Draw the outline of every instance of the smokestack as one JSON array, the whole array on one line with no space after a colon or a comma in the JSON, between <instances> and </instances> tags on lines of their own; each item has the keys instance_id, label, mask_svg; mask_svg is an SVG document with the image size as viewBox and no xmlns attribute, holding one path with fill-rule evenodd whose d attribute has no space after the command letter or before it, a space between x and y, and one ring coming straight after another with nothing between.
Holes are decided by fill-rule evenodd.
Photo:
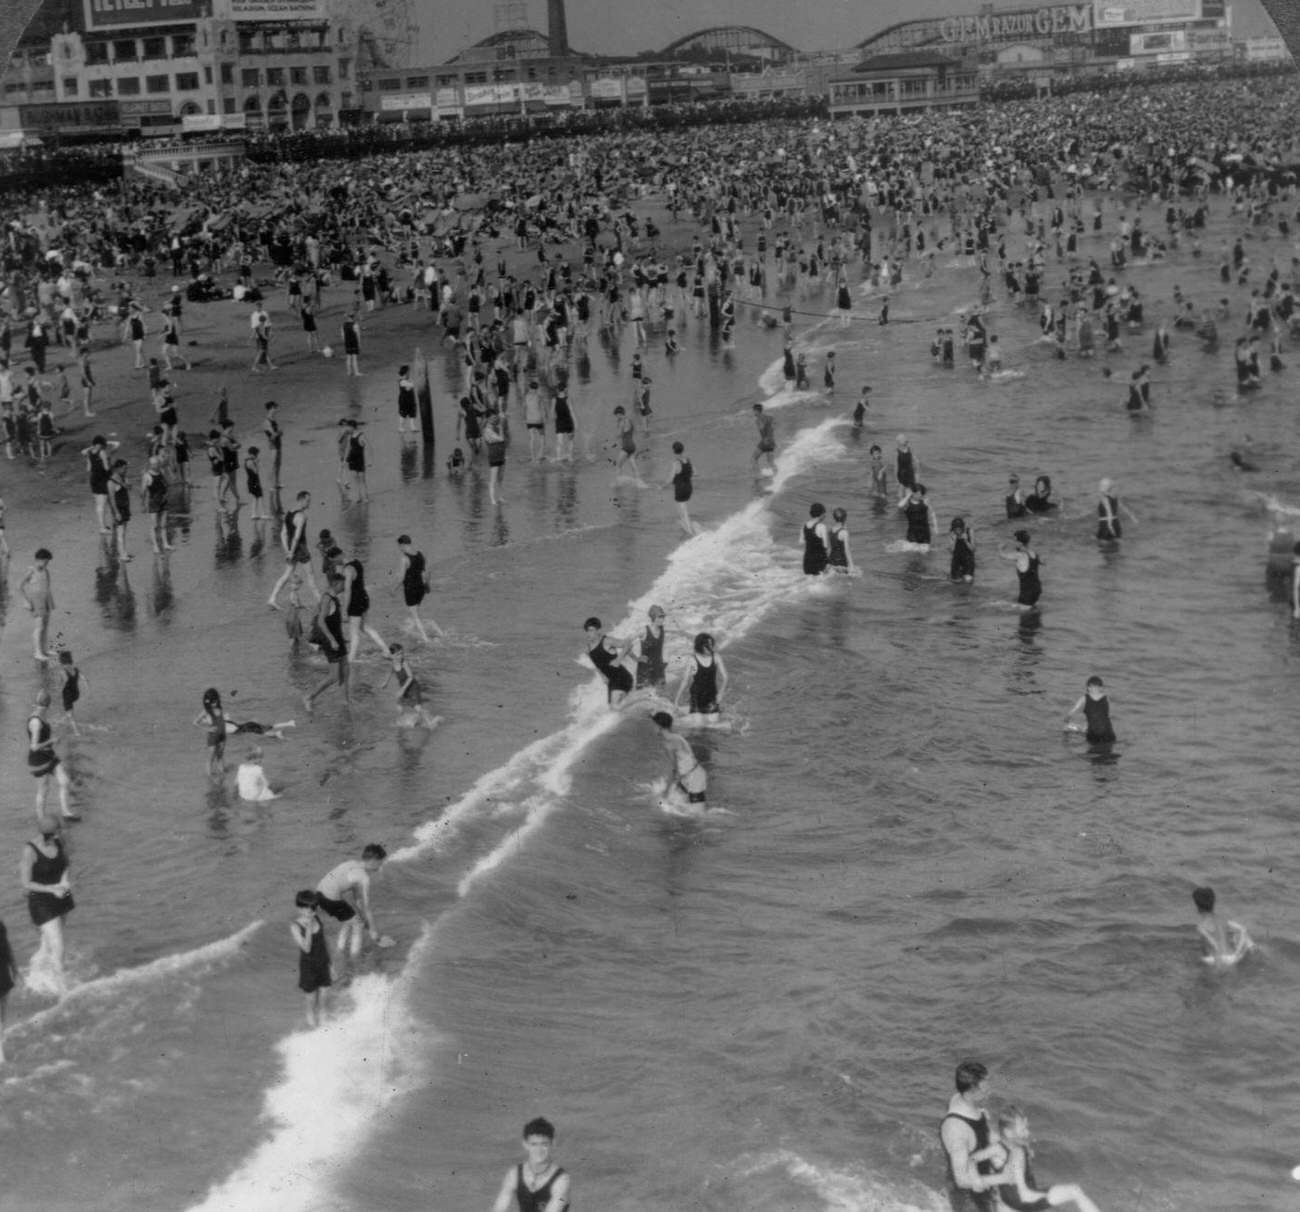
<instances>
[{"instance_id":1,"label":"smokestack","mask_svg":"<svg viewBox=\"0 0 1300 1212\"><path fill-rule=\"evenodd\" d=\"M548 0L548 30L549 54L553 57L563 57L568 55L570 50L567 35L567 21L564 0Z\"/></svg>"}]
</instances>

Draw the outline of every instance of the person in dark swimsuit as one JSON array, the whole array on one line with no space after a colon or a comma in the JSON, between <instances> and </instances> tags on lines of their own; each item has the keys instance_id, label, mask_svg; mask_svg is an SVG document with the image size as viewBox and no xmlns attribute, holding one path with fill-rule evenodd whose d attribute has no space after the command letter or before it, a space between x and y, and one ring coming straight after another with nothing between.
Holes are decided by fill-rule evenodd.
<instances>
[{"instance_id":1,"label":"person in dark swimsuit","mask_svg":"<svg viewBox=\"0 0 1300 1212\"><path fill-rule=\"evenodd\" d=\"M616 708L634 687L634 674L624 663L629 645L605 635L601 620L593 615L583 623L587 641L587 655L597 670L606 679L608 690L608 703Z\"/></svg>"},{"instance_id":2,"label":"person in dark swimsuit","mask_svg":"<svg viewBox=\"0 0 1300 1212\"><path fill-rule=\"evenodd\" d=\"M83 685L89 689L89 683L76 665L71 651L65 648L59 652L60 671L62 675L61 698L66 721L75 736L81 735L74 716L75 705L80 699Z\"/></svg>"},{"instance_id":3,"label":"person in dark swimsuit","mask_svg":"<svg viewBox=\"0 0 1300 1212\"><path fill-rule=\"evenodd\" d=\"M1012 474L1009 478L1009 491L1005 498L1006 517L1011 520L1022 518L1029 514L1025 498L1018 475Z\"/></svg>"},{"instance_id":4,"label":"person in dark swimsuit","mask_svg":"<svg viewBox=\"0 0 1300 1212\"><path fill-rule=\"evenodd\" d=\"M1046 476L1040 476L1036 479L1034 492L1025 499L1024 504L1027 511L1032 514L1039 515L1044 515L1059 509L1060 503L1052 498L1052 487L1050 477Z\"/></svg>"},{"instance_id":5,"label":"person in dark swimsuit","mask_svg":"<svg viewBox=\"0 0 1300 1212\"><path fill-rule=\"evenodd\" d=\"M32 714L27 721L28 755L28 770L37 781L35 804L36 816L42 817L51 779L57 784L61 815L64 819L75 820L80 817L69 808L70 779L55 751L51 727L45 715L52 701L48 691L42 690L37 695Z\"/></svg>"},{"instance_id":6,"label":"person in dark swimsuit","mask_svg":"<svg viewBox=\"0 0 1300 1212\"><path fill-rule=\"evenodd\" d=\"M267 401L265 407L264 431L267 436L267 442L272 458L273 490L281 489L281 473L283 450L283 431L277 420L278 404L274 401Z\"/></svg>"},{"instance_id":7,"label":"person in dark swimsuit","mask_svg":"<svg viewBox=\"0 0 1300 1212\"><path fill-rule=\"evenodd\" d=\"M948 1160L949 1198L953 1212L997 1212L997 1171L1006 1161L1008 1153L1005 1147L993 1140L985 1106L988 1096L988 1070L981 1062L966 1060L957 1066L955 1077L956 1093L949 1099L948 1112L940 1122L940 1138Z\"/></svg>"},{"instance_id":8,"label":"person in dark swimsuit","mask_svg":"<svg viewBox=\"0 0 1300 1212\"><path fill-rule=\"evenodd\" d=\"M527 1161L510 1167L506 1174L491 1212L511 1212L512 1204L517 1204L518 1212L564 1212L570 1205L571 1176L552 1159L555 1131L552 1123L538 1116L524 1126L523 1139Z\"/></svg>"},{"instance_id":9,"label":"person in dark swimsuit","mask_svg":"<svg viewBox=\"0 0 1300 1212\"><path fill-rule=\"evenodd\" d=\"M638 642L636 678L636 687L662 687L666 680L666 666L663 653L665 638L664 624L665 612L660 605L652 605L649 610L649 621Z\"/></svg>"},{"instance_id":10,"label":"person in dark swimsuit","mask_svg":"<svg viewBox=\"0 0 1300 1212\"><path fill-rule=\"evenodd\" d=\"M949 538L951 551L950 580L969 583L973 581L975 570L975 543L972 530L967 526L964 518L956 517L951 521Z\"/></svg>"},{"instance_id":11,"label":"person in dark swimsuit","mask_svg":"<svg viewBox=\"0 0 1300 1212\"><path fill-rule=\"evenodd\" d=\"M669 712L659 711L651 714L651 720L660 729L660 739L670 760L670 769L666 782L670 791L675 788L691 805L707 802L707 773L688 742L672 731L674 719Z\"/></svg>"},{"instance_id":12,"label":"person in dark swimsuit","mask_svg":"<svg viewBox=\"0 0 1300 1212\"><path fill-rule=\"evenodd\" d=\"M5 1062L3 1039L7 1015L7 998L17 983L19 975L5 924L0 921L0 1064Z\"/></svg>"},{"instance_id":13,"label":"person in dark swimsuit","mask_svg":"<svg viewBox=\"0 0 1300 1212\"><path fill-rule=\"evenodd\" d=\"M66 990L63 969L63 918L75 908L72 893L68 859L60 836L61 826L56 818L43 814L38 821L39 837L28 842L21 853L21 886L27 894L31 920L41 933L41 944L32 961L32 972L48 968L56 992L60 997Z\"/></svg>"},{"instance_id":14,"label":"person in dark swimsuit","mask_svg":"<svg viewBox=\"0 0 1300 1212\"><path fill-rule=\"evenodd\" d=\"M683 442L676 441L671 445L674 459L671 483L674 493L674 500L678 508L679 523L686 534L691 537L697 532L689 514L688 504L693 494L693 466L690 459L685 455Z\"/></svg>"},{"instance_id":15,"label":"person in dark swimsuit","mask_svg":"<svg viewBox=\"0 0 1300 1212\"><path fill-rule=\"evenodd\" d=\"M1087 679L1085 691L1066 715L1064 723L1067 731L1080 731L1079 727L1072 723L1072 718L1082 710L1085 717L1085 739L1090 744L1107 744L1117 741L1110 718L1108 698L1104 692L1102 678L1094 675Z\"/></svg>"},{"instance_id":16,"label":"person in dark swimsuit","mask_svg":"<svg viewBox=\"0 0 1300 1212\"><path fill-rule=\"evenodd\" d=\"M321 596L309 639L319 647L329 663L338 666L337 675L330 674L315 688L303 697L305 706L310 714L315 699L336 683L342 688L345 701L350 702L348 647L344 637L343 611L339 601L345 583L341 575L336 574L328 578L326 592Z\"/></svg>"},{"instance_id":17,"label":"person in dark swimsuit","mask_svg":"<svg viewBox=\"0 0 1300 1212\"><path fill-rule=\"evenodd\" d=\"M906 434L899 434L896 440L896 479L900 488L911 489L915 483L919 469L914 453L911 449Z\"/></svg>"},{"instance_id":18,"label":"person in dark swimsuit","mask_svg":"<svg viewBox=\"0 0 1300 1212\"><path fill-rule=\"evenodd\" d=\"M907 529L905 539L907 543L928 547L932 542L935 525L934 512L926 497L926 486L915 482L910 487L909 493L900 503L898 508L904 513L907 523Z\"/></svg>"},{"instance_id":19,"label":"person in dark swimsuit","mask_svg":"<svg viewBox=\"0 0 1300 1212\"><path fill-rule=\"evenodd\" d=\"M1099 481L1097 541L1102 542L1118 542L1122 537L1120 513L1125 513L1133 521L1137 521L1136 516L1122 503L1113 489L1113 483L1108 477Z\"/></svg>"},{"instance_id":20,"label":"person in dark swimsuit","mask_svg":"<svg viewBox=\"0 0 1300 1212\"><path fill-rule=\"evenodd\" d=\"M295 897L295 906L299 911L297 916L290 924L290 933L299 951L299 989L304 993L306 1017L309 1028L316 1028L321 1020L323 991L332 985L331 960L323 925L316 911L320 895L314 890L300 890Z\"/></svg>"},{"instance_id":21,"label":"person in dark swimsuit","mask_svg":"<svg viewBox=\"0 0 1300 1212\"><path fill-rule=\"evenodd\" d=\"M268 605L273 609L278 609L277 599L284 586L292 579L296 581L304 578L319 603L321 595L315 584L311 571L307 529L308 516L307 512L311 502L310 492L298 492L296 503L298 508L286 512L281 525L281 541L286 560L285 568L275 585L268 600Z\"/></svg>"},{"instance_id":22,"label":"person in dark swimsuit","mask_svg":"<svg viewBox=\"0 0 1300 1212\"><path fill-rule=\"evenodd\" d=\"M216 688L210 687L204 692L202 700L202 711L193 721L196 726L205 726L207 730L207 744L209 749L208 768L209 774L221 775L224 771L224 751L228 729L220 694Z\"/></svg>"},{"instance_id":23,"label":"person in dark swimsuit","mask_svg":"<svg viewBox=\"0 0 1300 1212\"><path fill-rule=\"evenodd\" d=\"M827 534L828 546L827 570L842 575L848 575L856 572L851 553L849 534L847 530L847 511L841 507L836 507L832 513L833 522Z\"/></svg>"},{"instance_id":24,"label":"person in dark swimsuit","mask_svg":"<svg viewBox=\"0 0 1300 1212\"><path fill-rule=\"evenodd\" d=\"M1098 1212L1097 1206L1077 1184L1053 1184L1050 1188L1042 1189L1036 1180L1031 1167L1032 1151L1027 1116L1017 1106L1006 1106L998 1117L998 1129L1002 1144L1008 1154L1008 1160L998 1173L998 1193L1003 1206L1017 1212L1046 1212L1050 1209L1073 1205L1081 1212Z\"/></svg>"},{"instance_id":25,"label":"person in dark swimsuit","mask_svg":"<svg viewBox=\"0 0 1300 1212\"><path fill-rule=\"evenodd\" d=\"M429 578L425 557L422 553L413 549L411 536L404 534L398 537L397 542L402 560L401 580L404 602L408 609L413 624L421 639L426 643L430 640L419 612L419 607L426 597L429 589ZM430 618L430 623L439 636L444 635L443 629Z\"/></svg>"},{"instance_id":26,"label":"person in dark swimsuit","mask_svg":"<svg viewBox=\"0 0 1300 1212\"><path fill-rule=\"evenodd\" d=\"M828 543L829 535L824 519L826 509L822 503L814 503L810 506L809 519L803 524L802 533L804 546L803 561L803 571L805 575L814 576L822 575L828 567L829 555Z\"/></svg>"},{"instance_id":27,"label":"person in dark swimsuit","mask_svg":"<svg viewBox=\"0 0 1300 1212\"><path fill-rule=\"evenodd\" d=\"M1014 536L1016 547L1009 552L1003 547L998 551L1001 557L1015 563L1019 581L1019 592L1016 604L1023 609L1035 608L1041 596L1042 586L1038 569L1043 562L1030 547L1031 536L1028 530L1016 530Z\"/></svg>"},{"instance_id":28,"label":"person in dark swimsuit","mask_svg":"<svg viewBox=\"0 0 1300 1212\"><path fill-rule=\"evenodd\" d=\"M720 701L727 684L727 674L721 658L716 655L714 638L711 634L702 632L694 637L692 663L678 688L674 703L675 707L680 707L683 696L689 692L689 710L691 714L716 716L720 714Z\"/></svg>"},{"instance_id":29,"label":"person in dark swimsuit","mask_svg":"<svg viewBox=\"0 0 1300 1212\"><path fill-rule=\"evenodd\" d=\"M364 567L358 559L354 558L341 565L345 591L343 597L349 632L349 662L355 661L358 653L363 632L377 645L385 656L389 656L389 647L382 637L366 620L370 604L370 596L365 586Z\"/></svg>"}]
</instances>

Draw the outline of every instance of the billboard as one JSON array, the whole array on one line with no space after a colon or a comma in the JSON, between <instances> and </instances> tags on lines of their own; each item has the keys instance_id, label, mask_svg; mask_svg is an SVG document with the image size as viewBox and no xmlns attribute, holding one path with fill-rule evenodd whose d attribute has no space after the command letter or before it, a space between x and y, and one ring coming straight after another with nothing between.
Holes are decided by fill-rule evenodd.
<instances>
[{"instance_id":1,"label":"billboard","mask_svg":"<svg viewBox=\"0 0 1300 1212\"><path fill-rule=\"evenodd\" d=\"M1168 32L1135 34L1130 37L1130 55L1134 57L1153 54L1162 55L1173 52L1180 53L1187 51L1186 33L1180 29Z\"/></svg>"},{"instance_id":2,"label":"billboard","mask_svg":"<svg viewBox=\"0 0 1300 1212\"><path fill-rule=\"evenodd\" d=\"M119 104L115 99L80 102L59 102L40 104L22 104L17 107L21 128L30 132L57 134L95 133L107 130L115 130L120 126L121 118Z\"/></svg>"},{"instance_id":3,"label":"billboard","mask_svg":"<svg viewBox=\"0 0 1300 1212\"><path fill-rule=\"evenodd\" d=\"M211 10L211 0L85 0L86 25L89 30L103 31L153 25L184 23L208 16Z\"/></svg>"},{"instance_id":4,"label":"billboard","mask_svg":"<svg viewBox=\"0 0 1300 1212\"><path fill-rule=\"evenodd\" d=\"M1096 0L1094 22L1097 29L1101 29L1166 22L1192 21L1201 19L1201 0Z\"/></svg>"},{"instance_id":5,"label":"billboard","mask_svg":"<svg viewBox=\"0 0 1300 1212\"><path fill-rule=\"evenodd\" d=\"M939 23L940 39L947 44L976 45L1005 41L1023 41L1073 34L1087 34L1092 28L1093 7L1091 3L1046 6L1032 9L991 12L978 15L945 18Z\"/></svg>"},{"instance_id":6,"label":"billboard","mask_svg":"<svg viewBox=\"0 0 1300 1212\"><path fill-rule=\"evenodd\" d=\"M214 17L244 22L321 21L326 20L325 0L212 0Z\"/></svg>"},{"instance_id":7,"label":"billboard","mask_svg":"<svg viewBox=\"0 0 1300 1212\"><path fill-rule=\"evenodd\" d=\"M398 93L386 93L380 96L380 109L387 111L400 111L418 109L431 109L433 105L433 95L429 92L400 92Z\"/></svg>"}]
</instances>

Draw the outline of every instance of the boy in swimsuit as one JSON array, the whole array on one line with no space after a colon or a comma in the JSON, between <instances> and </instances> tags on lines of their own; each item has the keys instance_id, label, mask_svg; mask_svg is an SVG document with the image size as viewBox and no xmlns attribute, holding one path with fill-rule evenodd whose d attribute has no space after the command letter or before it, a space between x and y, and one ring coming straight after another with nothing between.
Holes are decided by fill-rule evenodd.
<instances>
[{"instance_id":1,"label":"boy in swimsuit","mask_svg":"<svg viewBox=\"0 0 1300 1212\"><path fill-rule=\"evenodd\" d=\"M544 1118L538 1117L528 1122L523 1129L523 1139L527 1160L508 1169L491 1212L510 1212L513 1201L517 1203L519 1212L564 1212L570 1205L570 1177L552 1158L555 1130L552 1124Z\"/></svg>"},{"instance_id":2,"label":"boy in swimsuit","mask_svg":"<svg viewBox=\"0 0 1300 1212\"><path fill-rule=\"evenodd\" d=\"M1109 716L1109 702L1104 690L1103 679L1094 675L1087 679L1085 691L1066 715L1064 723L1066 731L1085 731L1085 738L1089 744L1112 743L1117 740ZM1071 722L1073 716L1083 711L1086 719L1086 728L1082 729Z\"/></svg>"},{"instance_id":3,"label":"boy in swimsuit","mask_svg":"<svg viewBox=\"0 0 1300 1212\"><path fill-rule=\"evenodd\" d=\"M664 710L652 714L650 718L659 730L660 740L670 760L670 768L667 781L670 789L675 788L685 795L688 803L702 803L706 802L707 782L707 773L688 742L681 736L673 732L673 716Z\"/></svg>"},{"instance_id":4,"label":"boy in swimsuit","mask_svg":"<svg viewBox=\"0 0 1300 1212\"><path fill-rule=\"evenodd\" d=\"M628 654L631 644L605 635L601 620L594 616L587 619L584 623L588 657L607 682L609 706L619 707L635 686L634 670Z\"/></svg>"},{"instance_id":5,"label":"boy in swimsuit","mask_svg":"<svg viewBox=\"0 0 1300 1212\"><path fill-rule=\"evenodd\" d=\"M369 898L370 877L378 872L388 855L383 846L371 843L364 848L360 860L348 860L334 867L317 885L318 907L342 923L337 942L337 980L346 967L348 957L354 962L359 959L363 933L386 946L390 944L377 938Z\"/></svg>"},{"instance_id":6,"label":"boy in swimsuit","mask_svg":"<svg viewBox=\"0 0 1300 1212\"><path fill-rule=\"evenodd\" d=\"M1193 901L1199 915L1197 931L1202 941L1204 962L1219 970L1234 964L1252 949L1253 945L1244 927L1235 921L1223 921L1215 913L1216 895L1212 888L1200 887L1193 890Z\"/></svg>"}]
</instances>

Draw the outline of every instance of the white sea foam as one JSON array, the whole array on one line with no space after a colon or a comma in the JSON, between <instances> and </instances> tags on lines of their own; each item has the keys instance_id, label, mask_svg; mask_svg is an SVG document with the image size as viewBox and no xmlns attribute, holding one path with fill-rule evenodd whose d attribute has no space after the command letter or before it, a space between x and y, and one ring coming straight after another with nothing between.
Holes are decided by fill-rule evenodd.
<instances>
[{"instance_id":1,"label":"white sea foam","mask_svg":"<svg viewBox=\"0 0 1300 1212\"><path fill-rule=\"evenodd\" d=\"M744 1176L754 1176L781 1170L792 1180L814 1192L828 1212L945 1212L951 1205L939 1194L918 1184L909 1183L905 1189L893 1185L861 1168L846 1169L817 1164L788 1149L777 1149L753 1159L739 1171Z\"/></svg>"},{"instance_id":2,"label":"white sea foam","mask_svg":"<svg viewBox=\"0 0 1300 1212\"><path fill-rule=\"evenodd\" d=\"M116 995L131 988L210 968L228 960L238 953L263 923L259 918L231 935L187 952L163 956L138 967L122 969L109 975L74 984L59 1002L13 1024L6 1034L17 1037L37 1027L44 1027L58 1017L96 999Z\"/></svg>"},{"instance_id":3,"label":"white sea foam","mask_svg":"<svg viewBox=\"0 0 1300 1212\"><path fill-rule=\"evenodd\" d=\"M283 1062L283 1080L266 1092L262 1116L272 1124L271 1136L227 1179L211 1189L193 1212L317 1212L333 1206L330 1191L359 1149L392 1106L421 1079L428 1043L417 1039L419 1029L412 1008L412 984L421 959L432 945L433 926L425 925L398 976L361 975L350 986L351 1004L347 1011L317 1029L288 1035L277 1047Z\"/></svg>"},{"instance_id":4,"label":"white sea foam","mask_svg":"<svg viewBox=\"0 0 1300 1212\"><path fill-rule=\"evenodd\" d=\"M275 1125L271 1136L230 1178L212 1190L197 1211L292 1212L329 1208L329 1188L364 1141L375 1120L405 1089L415 1075L392 1058L416 1056L418 1049L392 1049L394 1036L415 1030L406 999L409 985L432 935L428 926L396 978L363 977L353 985L354 1007L320 1031L290 1036L280 1047L286 1065L283 1080L267 1094L264 1114ZM720 648L743 636L776 603L807 591L808 580L800 572L793 546L773 543L767 503L755 499L716 528L688 539L670 555L667 568L612 631L627 633L639 627L652 601L668 606L674 629L665 650L670 660L689 651L687 635L703 628L715 631ZM475 862L462 877L457 890L461 898L524 849L528 839L566 801L574 765L595 740L617 727L623 716L607 707L604 682L595 677L572 692L566 725L518 751L500 767L483 775L456 803L415 831L413 842L390 856L390 862L404 862L441 850L460 822L484 815L521 814L522 821ZM843 451L835 433L844 422L832 418L796 435L778 456L774 487ZM332 1113L322 1122L320 1107L329 1106Z\"/></svg>"}]
</instances>

